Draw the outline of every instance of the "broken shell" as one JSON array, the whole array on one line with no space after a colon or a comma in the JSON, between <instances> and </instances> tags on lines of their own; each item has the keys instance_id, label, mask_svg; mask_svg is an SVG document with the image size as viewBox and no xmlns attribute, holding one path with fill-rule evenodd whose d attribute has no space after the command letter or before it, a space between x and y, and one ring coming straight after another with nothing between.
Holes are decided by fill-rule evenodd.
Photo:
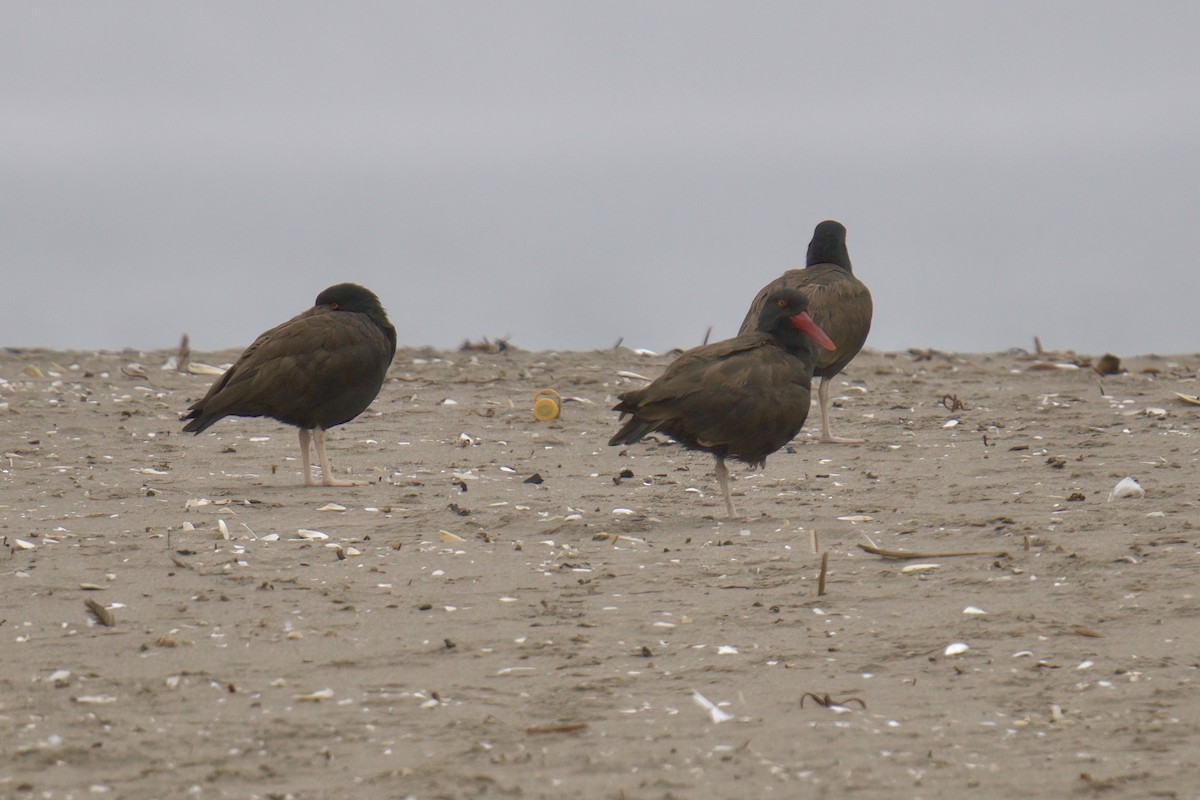
<instances>
[{"instance_id":1,"label":"broken shell","mask_svg":"<svg viewBox=\"0 0 1200 800\"><path fill-rule=\"evenodd\" d=\"M441 541L450 543L465 542L464 538L446 530L439 530L438 534Z\"/></svg>"},{"instance_id":2,"label":"broken shell","mask_svg":"<svg viewBox=\"0 0 1200 800\"><path fill-rule=\"evenodd\" d=\"M1174 393L1180 400L1193 405L1200 405L1200 396L1191 395L1178 392Z\"/></svg>"},{"instance_id":3,"label":"broken shell","mask_svg":"<svg viewBox=\"0 0 1200 800\"><path fill-rule=\"evenodd\" d=\"M840 521L845 521L854 523L874 521L872 517L865 515L847 515L845 516L840 516L836 519Z\"/></svg>"},{"instance_id":4,"label":"broken shell","mask_svg":"<svg viewBox=\"0 0 1200 800\"><path fill-rule=\"evenodd\" d=\"M940 564L932 563L920 563L904 566L901 570L902 573L909 573L929 571L942 568Z\"/></svg>"},{"instance_id":5,"label":"broken shell","mask_svg":"<svg viewBox=\"0 0 1200 800\"><path fill-rule=\"evenodd\" d=\"M345 511L346 507L339 504L333 503L329 503L317 509L317 511Z\"/></svg>"},{"instance_id":6,"label":"broken shell","mask_svg":"<svg viewBox=\"0 0 1200 800\"><path fill-rule=\"evenodd\" d=\"M1108 497L1109 502L1117 498L1126 497L1145 497L1145 491L1135 479L1127 476L1119 481L1110 493Z\"/></svg>"},{"instance_id":7,"label":"broken shell","mask_svg":"<svg viewBox=\"0 0 1200 800\"><path fill-rule=\"evenodd\" d=\"M324 540L329 539L329 535L323 532L309 529L298 529L297 534L301 539L316 540Z\"/></svg>"},{"instance_id":8,"label":"broken shell","mask_svg":"<svg viewBox=\"0 0 1200 800\"><path fill-rule=\"evenodd\" d=\"M328 688L307 694L296 695L292 698L298 701L311 701L315 702L333 698L334 694L333 690Z\"/></svg>"},{"instance_id":9,"label":"broken shell","mask_svg":"<svg viewBox=\"0 0 1200 800\"><path fill-rule=\"evenodd\" d=\"M713 723L718 723L732 719L734 719L734 715L727 712L719 708L716 704L709 700L696 690L693 690L692 696L695 703L703 708L708 712Z\"/></svg>"},{"instance_id":10,"label":"broken shell","mask_svg":"<svg viewBox=\"0 0 1200 800\"><path fill-rule=\"evenodd\" d=\"M31 550L36 548L35 544L26 540L18 538L14 538L13 541L15 545L18 549Z\"/></svg>"},{"instance_id":11,"label":"broken shell","mask_svg":"<svg viewBox=\"0 0 1200 800\"><path fill-rule=\"evenodd\" d=\"M946 646L944 653L947 656L952 656L961 654L966 652L969 650L969 646L965 643L961 642L955 642Z\"/></svg>"}]
</instances>

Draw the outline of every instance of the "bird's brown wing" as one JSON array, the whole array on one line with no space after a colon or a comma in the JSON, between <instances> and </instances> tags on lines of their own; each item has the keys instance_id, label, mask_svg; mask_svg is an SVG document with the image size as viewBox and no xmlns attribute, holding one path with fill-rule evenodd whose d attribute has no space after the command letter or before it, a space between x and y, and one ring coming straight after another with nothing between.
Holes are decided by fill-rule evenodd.
<instances>
[{"instance_id":1,"label":"bird's brown wing","mask_svg":"<svg viewBox=\"0 0 1200 800\"><path fill-rule=\"evenodd\" d=\"M815 374L825 376L835 375L843 369L861 349L869 334L873 312L873 303L869 289L851 273L836 265L820 264L805 268L789 270L765 286L754 299L742 324L739 335L754 331L767 297L774 291L784 288L799 289L810 299L808 313L837 346L835 351L818 350Z\"/></svg>"},{"instance_id":2,"label":"bird's brown wing","mask_svg":"<svg viewBox=\"0 0 1200 800\"><path fill-rule=\"evenodd\" d=\"M189 417L195 420L183 430L197 433L226 415L267 416L302 427L327 427L344 422L362 412L377 393L390 358L390 344L382 331L364 316L316 306L261 334L199 402L191 406Z\"/></svg>"},{"instance_id":3,"label":"bird's brown wing","mask_svg":"<svg viewBox=\"0 0 1200 800\"><path fill-rule=\"evenodd\" d=\"M693 349L676 360L661 377L645 388L625 395L617 409L634 415L612 443L631 442L652 430L662 431L689 446L712 450L757 464L797 434L808 413L810 377L801 361L773 344L766 334L755 334Z\"/></svg>"}]
</instances>

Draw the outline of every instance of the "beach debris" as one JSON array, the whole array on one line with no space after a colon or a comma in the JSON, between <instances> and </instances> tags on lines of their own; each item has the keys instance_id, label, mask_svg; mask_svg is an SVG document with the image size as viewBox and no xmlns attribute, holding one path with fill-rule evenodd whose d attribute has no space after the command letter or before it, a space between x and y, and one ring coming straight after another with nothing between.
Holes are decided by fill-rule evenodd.
<instances>
[{"instance_id":1,"label":"beach debris","mask_svg":"<svg viewBox=\"0 0 1200 800\"><path fill-rule=\"evenodd\" d=\"M616 373L618 377L637 380L651 381L652 379L635 372L623 370L621 370Z\"/></svg>"},{"instance_id":2,"label":"beach debris","mask_svg":"<svg viewBox=\"0 0 1200 800\"><path fill-rule=\"evenodd\" d=\"M131 378L147 379L148 377L144 367L140 364L136 363L132 363L127 365L123 365L121 368L122 373Z\"/></svg>"},{"instance_id":3,"label":"beach debris","mask_svg":"<svg viewBox=\"0 0 1200 800\"><path fill-rule=\"evenodd\" d=\"M513 345L510 345L510 336L506 335L505 337L498 337L493 340L484 337L479 341L464 340L464 341L458 350L466 352L477 352L493 354L507 351Z\"/></svg>"},{"instance_id":4,"label":"beach debris","mask_svg":"<svg viewBox=\"0 0 1200 800\"><path fill-rule=\"evenodd\" d=\"M930 559L965 556L982 555L996 557L1008 556L1008 552L998 551L962 551L940 552L919 551L903 549L888 549L877 546L870 538L864 534L869 544L857 544L859 548L865 551L885 558L902 559L913 559L917 558Z\"/></svg>"},{"instance_id":5,"label":"beach debris","mask_svg":"<svg viewBox=\"0 0 1200 800\"><path fill-rule=\"evenodd\" d=\"M188 334L184 332L181 337L180 343L175 358L175 368L177 372L184 373L188 371L190 356L190 342Z\"/></svg>"},{"instance_id":6,"label":"beach debris","mask_svg":"<svg viewBox=\"0 0 1200 800\"><path fill-rule=\"evenodd\" d=\"M584 731L588 729L588 723L583 722L571 723L553 726L544 726L530 727L525 730L528 735L539 735L556 734L575 733Z\"/></svg>"},{"instance_id":7,"label":"beach debris","mask_svg":"<svg viewBox=\"0 0 1200 800\"><path fill-rule=\"evenodd\" d=\"M942 565L935 563L918 563L904 566L901 570L902 573L912 573L925 572L940 569Z\"/></svg>"},{"instance_id":8,"label":"beach debris","mask_svg":"<svg viewBox=\"0 0 1200 800\"><path fill-rule=\"evenodd\" d=\"M115 617L110 610L102 604L91 598L87 598L84 602L85 606L97 623L106 627L112 627L116 625Z\"/></svg>"},{"instance_id":9,"label":"beach debris","mask_svg":"<svg viewBox=\"0 0 1200 800\"><path fill-rule=\"evenodd\" d=\"M852 702L857 702L862 710L866 709L865 701L857 697L849 697L839 701L835 700L828 694L819 694L811 692L806 692L801 696L800 703L801 708L803 708L806 700L811 699L819 706L835 710L848 711L849 709L847 705Z\"/></svg>"},{"instance_id":10,"label":"beach debris","mask_svg":"<svg viewBox=\"0 0 1200 800\"><path fill-rule=\"evenodd\" d=\"M523 483L528 484L539 485L544 483L544 478L538 473L534 473L534 474L525 479L524 479Z\"/></svg>"},{"instance_id":11,"label":"beach debris","mask_svg":"<svg viewBox=\"0 0 1200 800\"><path fill-rule=\"evenodd\" d=\"M969 645L963 642L954 642L948 645L947 645L944 651L944 655L949 656L961 655L969 650Z\"/></svg>"},{"instance_id":12,"label":"beach debris","mask_svg":"<svg viewBox=\"0 0 1200 800\"><path fill-rule=\"evenodd\" d=\"M535 392L532 410L535 421L546 421L558 418L561 411L562 397L556 390L549 388L544 388Z\"/></svg>"},{"instance_id":13,"label":"beach debris","mask_svg":"<svg viewBox=\"0 0 1200 800\"><path fill-rule=\"evenodd\" d=\"M1200 405L1200 396L1193 395L1177 392L1173 393L1181 400L1192 405Z\"/></svg>"},{"instance_id":14,"label":"beach debris","mask_svg":"<svg viewBox=\"0 0 1200 800\"><path fill-rule=\"evenodd\" d=\"M111 704L117 702L117 697L112 695L83 695L83 696L72 697L72 701L81 705L100 705Z\"/></svg>"},{"instance_id":15,"label":"beach debris","mask_svg":"<svg viewBox=\"0 0 1200 800\"><path fill-rule=\"evenodd\" d=\"M821 563L818 581L818 596L824 596L826 592L826 583L828 564L829 551L825 551L822 555L821 559Z\"/></svg>"},{"instance_id":16,"label":"beach debris","mask_svg":"<svg viewBox=\"0 0 1200 800\"><path fill-rule=\"evenodd\" d=\"M336 695L332 689L326 688L317 691L305 694L294 695L293 699L299 701L317 702L333 698Z\"/></svg>"},{"instance_id":17,"label":"beach debris","mask_svg":"<svg viewBox=\"0 0 1200 800\"><path fill-rule=\"evenodd\" d=\"M41 378L45 376L42 370L34 364L27 364L23 367L22 371L26 376L34 378Z\"/></svg>"},{"instance_id":18,"label":"beach debris","mask_svg":"<svg viewBox=\"0 0 1200 800\"><path fill-rule=\"evenodd\" d=\"M333 511L341 512L347 510L345 506L335 503L329 503L317 509L318 512Z\"/></svg>"},{"instance_id":19,"label":"beach debris","mask_svg":"<svg viewBox=\"0 0 1200 800\"><path fill-rule=\"evenodd\" d=\"M727 712L718 707L719 706L708 699L697 690L693 690L692 697L695 703L708 712L713 723L716 724L735 718L734 715Z\"/></svg>"},{"instance_id":20,"label":"beach debris","mask_svg":"<svg viewBox=\"0 0 1200 800\"><path fill-rule=\"evenodd\" d=\"M1145 491L1141 486L1134 478L1128 476L1121 479L1111 491L1108 496L1108 501L1111 502L1115 499L1126 497L1145 497Z\"/></svg>"},{"instance_id":21,"label":"beach debris","mask_svg":"<svg viewBox=\"0 0 1200 800\"><path fill-rule=\"evenodd\" d=\"M206 375L215 376L224 375L226 369L206 364L196 362L192 362L187 365L186 370L189 374L200 375Z\"/></svg>"},{"instance_id":22,"label":"beach debris","mask_svg":"<svg viewBox=\"0 0 1200 800\"><path fill-rule=\"evenodd\" d=\"M14 538L12 541L16 549L27 550L31 550L36 549L36 545L28 540L18 538Z\"/></svg>"},{"instance_id":23,"label":"beach debris","mask_svg":"<svg viewBox=\"0 0 1200 800\"><path fill-rule=\"evenodd\" d=\"M847 515L836 517L840 521L844 521L854 523L868 522L873 521L873 517L866 515Z\"/></svg>"},{"instance_id":24,"label":"beach debris","mask_svg":"<svg viewBox=\"0 0 1200 800\"><path fill-rule=\"evenodd\" d=\"M1120 358L1110 353L1106 353L1093 363L1093 368L1099 375L1115 375L1124 372L1122 368Z\"/></svg>"},{"instance_id":25,"label":"beach debris","mask_svg":"<svg viewBox=\"0 0 1200 800\"><path fill-rule=\"evenodd\" d=\"M441 541L447 543L456 543L465 542L464 538L446 530L439 530L438 534Z\"/></svg>"},{"instance_id":26,"label":"beach debris","mask_svg":"<svg viewBox=\"0 0 1200 800\"><path fill-rule=\"evenodd\" d=\"M48 675L46 680L52 683L58 688L66 687L69 683L71 675L71 671L64 669L59 669Z\"/></svg>"},{"instance_id":27,"label":"beach debris","mask_svg":"<svg viewBox=\"0 0 1200 800\"><path fill-rule=\"evenodd\" d=\"M958 398L956 394L948 394L942 396L939 402L952 413L961 410L971 410Z\"/></svg>"},{"instance_id":28,"label":"beach debris","mask_svg":"<svg viewBox=\"0 0 1200 800\"><path fill-rule=\"evenodd\" d=\"M973 606L968 606L961 612L965 615L973 616L977 616L986 615L987 612L977 607Z\"/></svg>"},{"instance_id":29,"label":"beach debris","mask_svg":"<svg viewBox=\"0 0 1200 800\"><path fill-rule=\"evenodd\" d=\"M607 541L614 545L624 542L639 544L645 544L645 540L623 534L604 532L598 532L593 535L592 541Z\"/></svg>"},{"instance_id":30,"label":"beach debris","mask_svg":"<svg viewBox=\"0 0 1200 800\"><path fill-rule=\"evenodd\" d=\"M325 540L330 538L328 534L320 531L307 529L300 529L296 532L298 537L303 540Z\"/></svg>"}]
</instances>

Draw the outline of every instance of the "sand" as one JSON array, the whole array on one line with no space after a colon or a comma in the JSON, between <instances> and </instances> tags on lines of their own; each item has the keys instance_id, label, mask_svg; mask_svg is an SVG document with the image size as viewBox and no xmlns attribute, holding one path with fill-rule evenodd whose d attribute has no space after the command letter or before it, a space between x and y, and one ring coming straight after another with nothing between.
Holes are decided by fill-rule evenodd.
<instances>
[{"instance_id":1,"label":"sand","mask_svg":"<svg viewBox=\"0 0 1200 800\"><path fill-rule=\"evenodd\" d=\"M1064 357L864 352L835 383L835 433L867 439L864 445L821 445L816 408L805 431L760 472L732 469L741 519L727 520L709 456L654 442L610 449L615 394L642 382L618 372L657 376L671 358L616 351L478 354L401 349L379 400L363 415L328 436L335 471L370 484L347 489L303 488L295 430L267 420L226 419L198 438L180 433L179 415L213 378L160 369L170 353L0 351L0 586L0 798L634 798L1200 797L1200 480L1200 410L1174 394L1196 394L1198 356L1128 358L1122 376L1052 366ZM534 422L532 394L547 385L567 396L560 420ZM904 561L863 551L868 543L927 553ZM1145 495L1108 499L1124 476L1138 480ZM196 359L220 365L236 352L197 354ZM822 555L828 556L825 595L817 594ZM98 624L89 599L112 617Z\"/></svg>"}]
</instances>

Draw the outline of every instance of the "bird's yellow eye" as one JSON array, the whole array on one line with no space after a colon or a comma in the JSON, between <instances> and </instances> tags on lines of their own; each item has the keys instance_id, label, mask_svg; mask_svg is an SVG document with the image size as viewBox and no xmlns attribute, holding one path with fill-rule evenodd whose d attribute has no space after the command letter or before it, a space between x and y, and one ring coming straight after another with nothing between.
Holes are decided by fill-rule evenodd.
<instances>
[{"instance_id":1,"label":"bird's yellow eye","mask_svg":"<svg viewBox=\"0 0 1200 800\"><path fill-rule=\"evenodd\" d=\"M783 308L787 306L789 302L785 299L781 298L777 300L778 307Z\"/></svg>"}]
</instances>

